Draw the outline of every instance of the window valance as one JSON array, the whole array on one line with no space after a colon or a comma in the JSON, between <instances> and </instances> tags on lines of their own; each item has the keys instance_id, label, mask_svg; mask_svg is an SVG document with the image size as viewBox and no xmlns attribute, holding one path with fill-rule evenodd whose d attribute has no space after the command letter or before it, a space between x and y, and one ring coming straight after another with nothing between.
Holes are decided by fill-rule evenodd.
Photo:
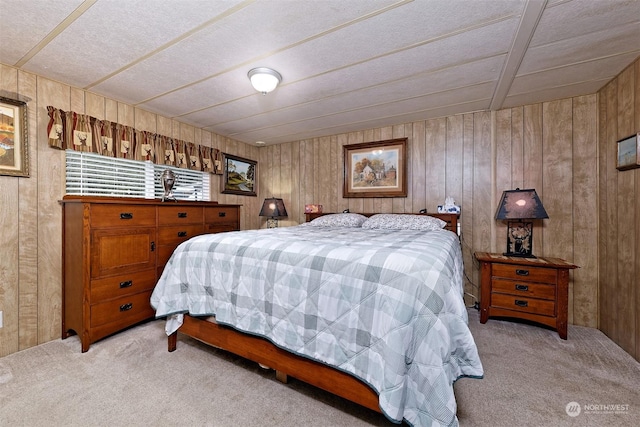
<instances>
[{"instance_id":1,"label":"window valance","mask_svg":"<svg viewBox=\"0 0 640 427\"><path fill-rule=\"evenodd\" d=\"M47 106L48 114L50 118L47 130L50 147L97 153L105 156L152 162L158 164L169 165L187 169L209 172L216 174L223 174L222 163L222 152L217 149L188 142L150 132L137 130L132 127L70 111L64 111L51 106Z\"/></svg>"}]
</instances>

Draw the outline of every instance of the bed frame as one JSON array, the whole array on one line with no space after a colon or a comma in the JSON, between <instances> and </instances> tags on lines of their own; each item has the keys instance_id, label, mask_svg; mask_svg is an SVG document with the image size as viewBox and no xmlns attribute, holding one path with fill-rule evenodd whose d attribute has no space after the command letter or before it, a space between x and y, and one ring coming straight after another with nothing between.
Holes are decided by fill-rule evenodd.
<instances>
[{"instance_id":1,"label":"bed frame","mask_svg":"<svg viewBox=\"0 0 640 427\"><path fill-rule=\"evenodd\" d=\"M277 379L285 384L290 376L375 411L381 412L378 401L378 396L374 390L363 382L349 374L324 364L289 352L273 344L269 340L241 332L229 327L217 324L212 317L193 317L185 314L183 325L175 332L168 337L168 349L170 353L176 350L178 332L210 345L227 351L275 370ZM448 222L444 229L457 233L457 214L428 214ZM328 213L305 214L307 222ZM374 214L362 214L368 216Z\"/></svg>"}]
</instances>

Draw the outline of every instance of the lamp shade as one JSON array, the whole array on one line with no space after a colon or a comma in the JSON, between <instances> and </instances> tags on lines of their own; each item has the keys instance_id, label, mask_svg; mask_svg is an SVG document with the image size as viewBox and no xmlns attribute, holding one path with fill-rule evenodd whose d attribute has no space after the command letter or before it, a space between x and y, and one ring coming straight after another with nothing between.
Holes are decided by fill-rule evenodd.
<instances>
[{"instance_id":1,"label":"lamp shade","mask_svg":"<svg viewBox=\"0 0 640 427\"><path fill-rule=\"evenodd\" d=\"M496 213L496 219L504 219L508 220L519 219L543 219L549 217L542 203L534 189L527 189L521 190L518 188L515 190L510 190L504 191Z\"/></svg>"},{"instance_id":2,"label":"lamp shade","mask_svg":"<svg viewBox=\"0 0 640 427\"><path fill-rule=\"evenodd\" d=\"M282 76L276 71L272 69L264 67L259 67L253 69L248 72L248 76L250 80L252 85L255 89L263 94L273 91L282 80Z\"/></svg>"},{"instance_id":3,"label":"lamp shade","mask_svg":"<svg viewBox=\"0 0 640 427\"><path fill-rule=\"evenodd\" d=\"M284 204L283 199L279 198L266 198L263 203L259 216L270 217L270 218L287 217L287 213Z\"/></svg>"}]
</instances>

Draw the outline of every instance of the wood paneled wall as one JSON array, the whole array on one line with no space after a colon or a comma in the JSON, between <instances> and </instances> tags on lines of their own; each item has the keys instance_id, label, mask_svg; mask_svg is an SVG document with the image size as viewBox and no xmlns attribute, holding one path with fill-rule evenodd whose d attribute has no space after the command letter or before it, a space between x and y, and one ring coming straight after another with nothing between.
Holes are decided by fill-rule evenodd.
<instances>
[{"instance_id":1,"label":"wood paneled wall","mask_svg":"<svg viewBox=\"0 0 640 427\"><path fill-rule=\"evenodd\" d=\"M600 231L598 245L600 254L599 285L600 329L623 349L640 361L640 169L621 171L616 170L617 148L616 141L640 131L640 59L638 59L602 89L598 92L599 98L599 187L600 197L598 221Z\"/></svg>"},{"instance_id":2,"label":"wood paneled wall","mask_svg":"<svg viewBox=\"0 0 640 427\"><path fill-rule=\"evenodd\" d=\"M171 136L188 141L212 146L225 152L257 160L259 148L251 146L109 99L0 64L0 95L28 101L30 178L0 176L0 254L0 309L3 313L4 326L0 330L0 357L61 337L61 275L62 221L60 200L64 194L64 152L48 146L46 130L49 118L45 107L49 105L66 110L70 110L113 121L140 129ZM212 199L224 203L241 204L241 228L259 228L259 198L220 194L221 176L212 175Z\"/></svg>"},{"instance_id":3,"label":"wood paneled wall","mask_svg":"<svg viewBox=\"0 0 640 427\"><path fill-rule=\"evenodd\" d=\"M418 212L422 207L433 213L447 196L452 196L462 208L461 232L466 273L470 280L465 284L466 292L478 297L478 267L473 257L474 251L504 251L506 244L506 227L494 219L496 207L503 190L522 188L536 188L551 218L535 224L534 254L560 257L579 264L581 268L572 272L570 285L569 318L572 323L597 327L597 230L594 220L597 216L597 98L596 94L498 111L465 114L265 147L260 150L260 194L283 197L289 216L281 225L294 225L304 221L304 205L308 203L322 204L325 212L340 212L347 208L354 212ZM396 138L408 137L408 198L343 198L343 145Z\"/></svg>"}]
</instances>

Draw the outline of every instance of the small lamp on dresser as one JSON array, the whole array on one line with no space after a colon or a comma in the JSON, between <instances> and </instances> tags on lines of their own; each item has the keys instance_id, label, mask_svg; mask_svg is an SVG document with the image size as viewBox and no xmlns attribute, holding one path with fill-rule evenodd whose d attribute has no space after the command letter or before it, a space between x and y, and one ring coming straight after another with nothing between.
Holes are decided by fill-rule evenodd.
<instances>
[{"instance_id":1,"label":"small lamp on dresser","mask_svg":"<svg viewBox=\"0 0 640 427\"><path fill-rule=\"evenodd\" d=\"M287 217L287 213L284 204L283 199L279 198L275 198L266 198L263 203L259 216L268 217L267 222L267 228L278 228L278 218Z\"/></svg>"},{"instance_id":2,"label":"small lamp on dresser","mask_svg":"<svg viewBox=\"0 0 640 427\"><path fill-rule=\"evenodd\" d=\"M507 250L503 255L517 257L536 258L532 253L533 229L533 219L544 219L549 217L542 203L534 189L526 189L522 190L517 188L513 190L504 191L496 213L496 219L507 220Z\"/></svg>"}]
</instances>

